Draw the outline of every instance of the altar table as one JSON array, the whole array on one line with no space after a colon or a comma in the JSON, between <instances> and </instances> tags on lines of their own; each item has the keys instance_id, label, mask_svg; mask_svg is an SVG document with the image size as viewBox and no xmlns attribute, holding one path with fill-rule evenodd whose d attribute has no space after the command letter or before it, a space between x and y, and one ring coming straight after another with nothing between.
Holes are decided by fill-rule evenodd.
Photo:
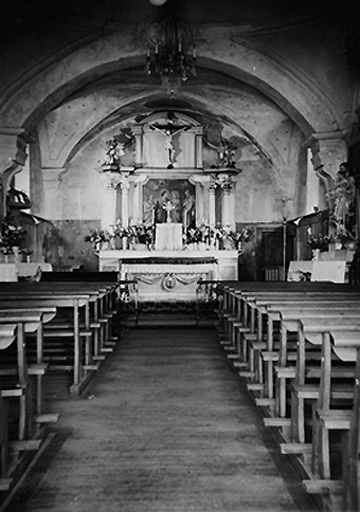
<instances>
[{"instance_id":1,"label":"altar table","mask_svg":"<svg viewBox=\"0 0 360 512\"><path fill-rule=\"evenodd\" d=\"M138 280L139 300L160 301L196 301L197 279L224 280L238 280L238 251L233 250L225 251L208 250L194 251L187 250L177 251L121 251L116 250L112 251L99 251L99 271L119 271L121 280L130 279Z\"/></svg>"}]
</instances>

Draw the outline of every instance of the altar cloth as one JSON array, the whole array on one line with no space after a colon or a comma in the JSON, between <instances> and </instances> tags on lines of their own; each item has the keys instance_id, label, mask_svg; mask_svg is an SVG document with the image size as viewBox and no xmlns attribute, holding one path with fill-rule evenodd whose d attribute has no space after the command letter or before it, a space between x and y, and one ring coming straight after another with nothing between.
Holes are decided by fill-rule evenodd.
<instances>
[{"instance_id":1,"label":"altar cloth","mask_svg":"<svg viewBox=\"0 0 360 512\"><path fill-rule=\"evenodd\" d=\"M183 250L182 232L183 227L181 223L163 223L156 225L155 248L157 251L168 250Z\"/></svg>"}]
</instances>

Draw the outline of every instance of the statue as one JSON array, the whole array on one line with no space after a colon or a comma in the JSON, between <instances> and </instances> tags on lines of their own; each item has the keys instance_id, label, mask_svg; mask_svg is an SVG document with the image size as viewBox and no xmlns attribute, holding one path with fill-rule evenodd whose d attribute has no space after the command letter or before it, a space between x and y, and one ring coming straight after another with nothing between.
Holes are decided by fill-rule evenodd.
<instances>
[{"instance_id":1,"label":"statue","mask_svg":"<svg viewBox=\"0 0 360 512\"><path fill-rule=\"evenodd\" d=\"M337 233L343 232L344 230L351 230L352 226L352 219L354 206L355 190L355 182L353 177L351 176L348 164L345 162L340 164L339 171L338 171L333 190L328 195L329 198L333 199L333 217L337 229Z\"/></svg>"},{"instance_id":2,"label":"statue","mask_svg":"<svg viewBox=\"0 0 360 512\"><path fill-rule=\"evenodd\" d=\"M115 138L112 139L106 142L108 148L106 152L107 157L104 165L109 166L120 166L121 162L121 157L125 154L123 149L123 145L118 143L115 139Z\"/></svg>"},{"instance_id":3,"label":"statue","mask_svg":"<svg viewBox=\"0 0 360 512\"><path fill-rule=\"evenodd\" d=\"M167 152L168 159L168 163L167 168L172 170L175 159L175 148L173 144L174 136L178 133L188 130L192 125L175 125L174 120L175 116L170 113L167 116L167 124L162 125L160 124L155 124L149 125L150 128L159 132L165 137L165 148Z\"/></svg>"},{"instance_id":4,"label":"statue","mask_svg":"<svg viewBox=\"0 0 360 512\"><path fill-rule=\"evenodd\" d=\"M192 225L194 220L195 214L195 198L190 192L187 188L185 191L185 196L183 204L183 226L188 227Z\"/></svg>"},{"instance_id":5,"label":"statue","mask_svg":"<svg viewBox=\"0 0 360 512\"><path fill-rule=\"evenodd\" d=\"M150 194L147 198L144 204L144 214L143 218L145 226L146 225L153 225L155 224L156 206L157 206L153 194Z\"/></svg>"}]
</instances>

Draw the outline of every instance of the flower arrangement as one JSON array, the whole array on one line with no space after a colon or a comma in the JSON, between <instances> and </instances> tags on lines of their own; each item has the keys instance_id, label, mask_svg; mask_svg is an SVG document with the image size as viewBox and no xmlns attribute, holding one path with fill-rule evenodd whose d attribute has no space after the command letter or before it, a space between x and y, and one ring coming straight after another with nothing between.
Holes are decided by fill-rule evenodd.
<instances>
[{"instance_id":1,"label":"flower arrangement","mask_svg":"<svg viewBox=\"0 0 360 512\"><path fill-rule=\"evenodd\" d=\"M320 251L324 251L328 250L329 244L330 243L334 241L333 237L330 235L320 235L320 234L316 236L309 235L308 238L307 242L310 246L312 250L319 249Z\"/></svg>"},{"instance_id":2,"label":"flower arrangement","mask_svg":"<svg viewBox=\"0 0 360 512\"><path fill-rule=\"evenodd\" d=\"M202 233L200 229L201 228L195 227L185 228L184 239L185 243L187 244L198 243L202 241Z\"/></svg>"},{"instance_id":3,"label":"flower arrangement","mask_svg":"<svg viewBox=\"0 0 360 512\"><path fill-rule=\"evenodd\" d=\"M155 226L151 225L147 225L143 223L137 224L133 224L127 227L123 226L120 220L118 219L112 231L112 237L127 238L129 239L129 242L136 243L146 243L150 244L154 242L155 234Z\"/></svg>"},{"instance_id":4,"label":"flower arrangement","mask_svg":"<svg viewBox=\"0 0 360 512\"><path fill-rule=\"evenodd\" d=\"M111 235L114 239L114 237L125 238L129 238L131 234L131 233L130 229L122 225L120 219L117 219L115 226L112 226L112 231Z\"/></svg>"},{"instance_id":5,"label":"flower arrangement","mask_svg":"<svg viewBox=\"0 0 360 512\"><path fill-rule=\"evenodd\" d=\"M233 241L235 245L237 245L241 242L247 242L251 240L253 238L254 234L254 229L250 227L246 227L244 228L243 228L239 231L234 231L236 232L230 231L228 234L228 238L229 238Z\"/></svg>"},{"instance_id":6,"label":"flower arrangement","mask_svg":"<svg viewBox=\"0 0 360 512\"><path fill-rule=\"evenodd\" d=\"M13 254L13 247L19 247L24 240L26 236L27 231L23 227L19 225L14 225L6 219L4 219L1 224L0 231L0 245L1 249L4 254Z\"/></svg>"},{"instance_id":7,"label":"flower arrangement","mask_svg":"<svg viewBox=\"0 0 360 512\"><path fill-rule=\"evenodd\" d=\"M111 235L109 231L102 229L92 229L89 234L84 237L84 241L86 242L90 242L95 250L101 249L101 248L104 243L109 243L111 240Z\"/></svg>"},{"instance_id":8,"label":"flower arrangement","mask_svg":"<svg viewBox=\"0 0 360 512\"><path fill-rule=\"evenodd\" d=\"M336 226L335 242L338 242L345 246L350 243L355 243L357 242L357 238L355 234L344 226L342 223L337 223Z\"/></svg>"}]
</instances>

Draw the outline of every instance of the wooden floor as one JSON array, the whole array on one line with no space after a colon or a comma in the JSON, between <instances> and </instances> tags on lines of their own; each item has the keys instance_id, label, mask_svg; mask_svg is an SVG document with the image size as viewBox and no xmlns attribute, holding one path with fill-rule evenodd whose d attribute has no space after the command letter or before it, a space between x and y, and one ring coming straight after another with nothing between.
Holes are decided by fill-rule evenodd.
<instances>
[{"instance_id":1,"label":"wooden floor","mask_svg":"<svg viewBox=\"0 0 360 512\"><path fill-rule=\"evenodd\" d=\"M14 512L168 512L311 511L315 509L302 490L286 458L280 455L271 434L262 425L261 417L237 374L229 363L218 341L215 328L174 327L153 328L147 327L126 330L114 353L108 358L86 395L80 400L51 400L49 408L62 414L54 429L55 437L23 481L10 505L3 509Z\"/></svg>"}]
</instances>

